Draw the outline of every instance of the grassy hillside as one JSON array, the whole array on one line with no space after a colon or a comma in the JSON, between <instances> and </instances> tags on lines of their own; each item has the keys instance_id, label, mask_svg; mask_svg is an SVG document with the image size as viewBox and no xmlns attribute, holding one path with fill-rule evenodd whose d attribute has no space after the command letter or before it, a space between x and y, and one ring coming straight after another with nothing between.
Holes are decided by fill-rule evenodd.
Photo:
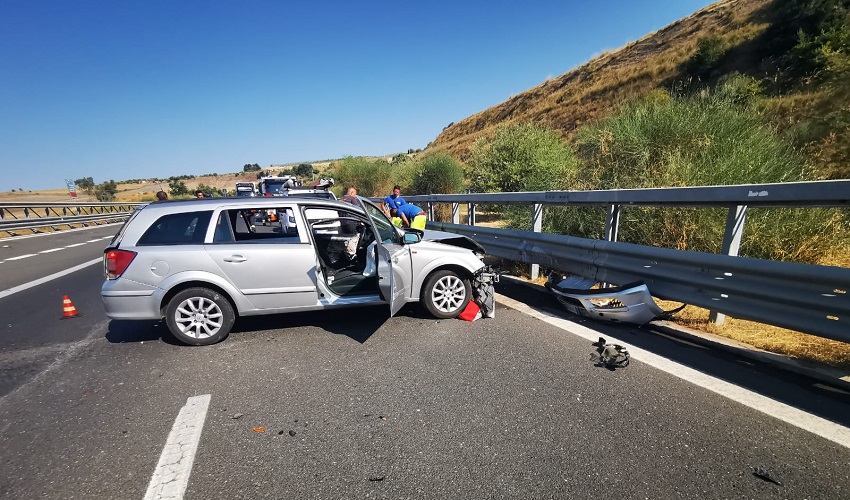
<instances>
[{"instance_id":1,"label":"grassy hillside","mask_svg":"<svg viewBox=\"0 0 850 500\"><path fill-rule=\"evenodd\" d=\"M734 73L751 77L757 83L762 115L810 159L817 178L850 178L850 117L850 92L846 91L848 81L846 63L847 30L841 31L831 39L818 38L817 31L827 25L829 15L839 16L846 11L846 0L835 0L834 5L818 0L724 0L716 3L621 48L604 54L556 78L551 79L512 98L449 126L429 145L426 151L443 151L467 162L476 139L491 139L499 125L533 123L558 131L569 142L581 127L596 123L616 113L623 104L645 97L658 88L671 93L693 92L709 87ZM814 33L807 41L798 37L807 29Z\"/></svg>"},{"instance_id":2,"label":"grassy hillside","mask_svg":"<svg viewBox=\"0 0 850 500\"><path fill-rule=\"evenodd\" d=\"M535 122L559 131L568 138L582 125L599 120L612 113L622 102L644 94L673 80L682 73L681 67L696 51L699 38L721 33L736 40L744 40L764 29L766 25L753 21L755 13L771 2L767 0L729 0L719 2L624 47L604 54L558 77L549 80L506 101L449 126L429 145L428 150L442 150L464 159L477 137L491 135L496 127L504 123Z\"/></svg>"}]
</instances>

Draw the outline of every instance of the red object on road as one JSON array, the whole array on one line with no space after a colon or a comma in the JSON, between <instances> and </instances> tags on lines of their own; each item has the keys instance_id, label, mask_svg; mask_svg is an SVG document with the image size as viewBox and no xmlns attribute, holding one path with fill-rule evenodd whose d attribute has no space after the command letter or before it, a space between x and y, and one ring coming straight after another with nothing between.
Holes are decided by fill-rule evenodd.
<instances>
[{"instance_id":1,"label":"red object on road","mask_svg":"<svg viewBox=\"0 0 850 500\"><path fill-rule=\"evenodd\" d=\"M67 295L63 295L63 315L62 319L73 318L78 316L79 314L77 310Z\"/></svg>"},{"instance_id":2,"label":"red object on road","mask_svg":"<svg viewBox=\"0 0 850 500\"><path fill-rule=\"evenodd\" d=\"M475 321L481 317L481 313L480 308L476 302L471 299L468 304L458 318L465 321Z\"/></svg>"}]
</instances>

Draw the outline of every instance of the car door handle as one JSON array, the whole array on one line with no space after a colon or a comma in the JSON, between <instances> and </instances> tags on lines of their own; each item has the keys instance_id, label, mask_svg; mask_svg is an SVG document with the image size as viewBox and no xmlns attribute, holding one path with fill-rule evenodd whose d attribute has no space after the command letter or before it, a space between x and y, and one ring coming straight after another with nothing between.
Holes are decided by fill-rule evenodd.
<instances>
[{"instance_id":1,"label":"car door handle","mask_svg":"<svg viewBox=\"0 0 850 500\"><path fill-rule=\"evenodd\" d=\"M399 260L397 257L395 258L393 258L392 261L394 264L398 264Z\"/></svg>"},{"instance_id":2,"label":"car door handle","mask_svg":"<svg viewBox=\"0 0 850 500\"><path fill-rule=\"evenodd\" d=\"M246 257L239 255L232 255L232 256L222 259L226 262L233 262L235 263L244 262L248 260Z\"/></svg>"}]
</instances>

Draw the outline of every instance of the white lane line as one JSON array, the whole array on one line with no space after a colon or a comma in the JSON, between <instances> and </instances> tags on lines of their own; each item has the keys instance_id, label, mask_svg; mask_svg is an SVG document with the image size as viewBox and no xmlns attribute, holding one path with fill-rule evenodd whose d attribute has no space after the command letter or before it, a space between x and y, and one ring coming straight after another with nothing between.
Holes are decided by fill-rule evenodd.
<instances>
[{"instance_id":1,"label":"white lane line","mask_svg":"<svg viewBox=\"0 0 850 500\"><path fill-rule=\"evenodd\" d=\"M81 242L83 243L79 243L68 245L64 248L72 248L80 246L87 244L87 242Z\"/></svg>"},{"instance_id":2,"label":"white lane line","mask_svg":"<svg viewBox=\"0 0 850 500\"><path fill-rule=\"evenodd\" d=\"M633 346L623 341L584 326L539 310L499 294L495 294L498 302L593 342L597 341L600 336L611 342L621 344L627 348L632 358L637 359L644 363L768 415L850 449L850 429L830 421L733 384L713 377L650 352Z\"/></svg>"},{"instance_id":3,"label":"white lane line","mask_svg":"<svg viewBox=\"0 0 850 500\"><path fill-rule=\"evenodd\" d=\"M186 404L180 411L170 432L156 468L153 474L144 498L149 500L166 498L176 500L181 500L185 492L197 450L210 401L211 395L207 395L188 397Z\"/></svg>"},{"instance_id":4,"label":"white lane line","mask_svg":"<svg viewBox=\"0 0 850 500\"><path fill-rule=\"evenodd\" d=\"M0 292L0 299L33 287L61 277L97 263L102 263L102 257L100 257L73 267L30 282L7 289Z\"/></svg>"},{"instance_id":5,"label":"white lane line","mask_svg":"<svg viewBox=\"0 0 850 500\"><path fill-rule=\"evenodd\" d=\"M102 240L106 238L99 238L95 239L91 239L85 242L86 243L93 243L102 241Z\"/></svg>"},{"instance_id":6,"label":"white lane line","mask_svg":"<svg viewBox=\"0 0 850 500\"><path fill-rule=\"evenodd\" d=\"M20 260L26 258L33 257L31 256L36 256L36 254L25 254L27 255L16 256L18 257L13 257L5 259L5 261L11 261Z\"/></svg>"},{"instance_id":7,"label":"white lane line","mask_svg":"<svg viewBox=\"0 0 850 500\"><path fill-rule=\"evenodd\" d=\"M37 253L42 254L50 253L66 249L63 247L59 247L61 248L57 248L46 250L44 250Z\"/></svg>"}]
</instances>

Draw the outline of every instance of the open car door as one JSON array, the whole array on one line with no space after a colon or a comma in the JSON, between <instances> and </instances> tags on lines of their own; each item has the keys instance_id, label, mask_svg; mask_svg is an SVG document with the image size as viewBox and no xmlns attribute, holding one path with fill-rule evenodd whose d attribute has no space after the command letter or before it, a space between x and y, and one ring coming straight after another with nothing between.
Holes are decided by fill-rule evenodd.
<instances>
[{"instance_id":1,"label":"open car door","mask_svg":"<svg viewBox=\"0 0 850 500\"><path fill-rule=\"evenodd\" d=\"M391 317L405 304L405 281L404 277L409 273L404 272L404 266L409 266L410 259L407 255L408 250L404 247L402 237L381 209L365 198L358 197L359 202L369 216L372 228L377 236L376 255L377 271L381 296L390 305Z\"/></svg>"}]
</instances>

